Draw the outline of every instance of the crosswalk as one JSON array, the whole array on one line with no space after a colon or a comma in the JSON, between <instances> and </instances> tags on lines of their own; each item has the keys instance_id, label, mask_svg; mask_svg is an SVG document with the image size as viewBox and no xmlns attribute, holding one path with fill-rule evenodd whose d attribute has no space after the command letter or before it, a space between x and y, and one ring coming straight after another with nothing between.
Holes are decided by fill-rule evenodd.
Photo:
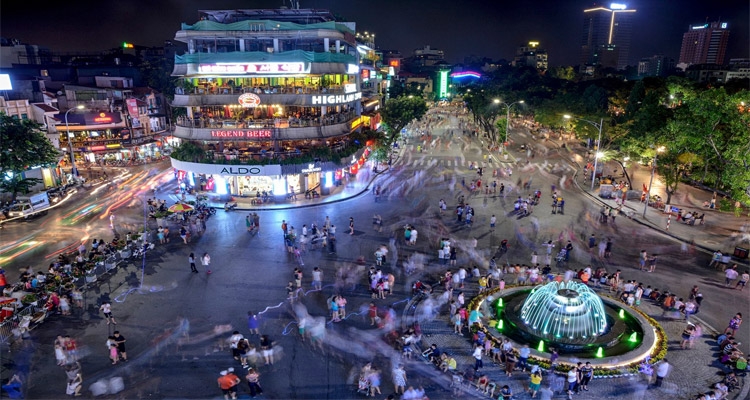
<instances>
[{"instance_id":1,"label":"crosswalk","mask_svg":"<svg viewBox=\"0 0 750 400\"><path fill-rule=\"evenodd\" d=\"M434 157L422 156L420 157L413 157L410 159L403 157L398 160L394 165L419 169L435 167L452 168L463 168L468 169L472 163L482 166L482 161L474 161L463 159L459 157L449 158L451 157ZM529 165L551 174L562 175L571 175L576 168L565 162L549 162L545 160L541 162L533 162ZM487 169L505 168L509 167L516 169L511 162L500 161L494 158L489 158L484 164Z\"/></svg>"}]
</instances>

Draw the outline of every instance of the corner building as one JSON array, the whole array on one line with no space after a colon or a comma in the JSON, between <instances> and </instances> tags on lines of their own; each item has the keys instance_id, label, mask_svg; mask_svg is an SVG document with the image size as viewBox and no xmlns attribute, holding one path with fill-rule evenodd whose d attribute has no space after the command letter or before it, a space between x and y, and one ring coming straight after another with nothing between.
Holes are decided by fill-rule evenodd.
<instances>
[{"instance_id":1,"label":"corner building","mask_svg":"<svg viewBox=\"0 0 750 400\"><path fill-rule=\"evenodd\" d=\"M175 56L173 76L180 77L172 106L184 110L177 119L174 134L182 143L173 153L171 161L178 178L185 183L219 195L248 196L261 201L262 192L278 200L292 191L297 194L326 194L348 176L357 173L369 152L363 140L354 140L350 135L361 126L361 99L358 52L356 46L354 23L337 21L329 11L306 9L265 9L200 11L200 20L192 25L183 24L174 39L187 44L187 53Z\"/></svg>"}]
</instances>

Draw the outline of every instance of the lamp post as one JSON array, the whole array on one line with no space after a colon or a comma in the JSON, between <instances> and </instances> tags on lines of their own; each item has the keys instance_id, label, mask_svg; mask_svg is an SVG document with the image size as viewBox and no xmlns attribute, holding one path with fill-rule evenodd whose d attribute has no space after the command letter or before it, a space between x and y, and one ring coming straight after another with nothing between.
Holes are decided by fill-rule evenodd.
<instances>
[{"instance_id":1,"label":"lamp post","mask_svg":"<svg viewBox=\"0 0 750 400\"><path fill-rule=\"evenodd\" d=\"M643 218L645 218L648 207L648 203L650 199L650 195L653 181L655 173L656 162L658 153L665 152L665 146L661 146L656 148L652 162L652 167L650 180L643 212Z\"/></svg>"},{"instance_id":2,"label":"lamp post","mask_svg":"<svg viewBox=\"0 0 750 400\"><path fill-rule=\"evenodd\" d=\"M505 106L506 108L506 126L505 137L503 141L503 146L504 148L506 141L507 143L509 129L510 111L511 107L516 104L523 104L525 100L521 100L508 104L499 100L500 99L495 99L492 101L496 104L500 104Z\"/></svg>"},{"instance_id":3,"label":"lamp post","mask_svg":"<svg viewBox=\"0 0 750 400\"><path fill-rule=\"evenodd\" d=\"M69 133L68 115L70 112L77 109L80 110L84 109L84 105L79 105L74 108L69 109L65 112L64 116L66 128L66 133L69 147L70 155L71 167L72 167L71 171L71 175L76 182L78 181L77 179L78 173L75 164L75 160L71 138L70 131Z\"/></svg>"},{"instance_id":4,"label":"lamp post","mask_svg":"<svg viewBox=\"0 0 750 400\"><path fill-rule=\"evenodd\" d=\"M598 129L598 139L596 145L594 168L592 174L591 189L593 192L595 181L596 173L598 165L598 158L601 157L601 153L598 151L600 148L603 123L603 117L598 124L596 122L592 121L571 116L572 115L564 115L564 119L574 119L589 123L593 126Z\"/></svg>"}]
</instances>

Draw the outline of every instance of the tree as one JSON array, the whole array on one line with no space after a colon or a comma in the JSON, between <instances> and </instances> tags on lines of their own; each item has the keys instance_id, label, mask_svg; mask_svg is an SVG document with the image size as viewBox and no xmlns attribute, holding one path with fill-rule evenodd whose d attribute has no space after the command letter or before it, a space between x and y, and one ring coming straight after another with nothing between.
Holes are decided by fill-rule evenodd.
<instances>
[{"instance_id":1,"label":"tree","mask_svg":"<svg viewBox=\"0 0 750 400\"><path fill-rule=\"evenodd\" d=\"M22 172L33 166L43 166L56 163L60 155L59 151L55 148L42 131L40 124L30 120L22 120L0 113L0 189L11 193L14 200L18 192L26 191L41 181L36 178L22 178Z\"/></svg>"},{"instance_id":2,"label":"tree","mask_svg":"<svg viewBox=\"0 0 750 400\"><path fill-rule=\"evenodd\" d=\"M411 121L420 119L427 111L427 106L424 100L420 97L401 96L387 100L384 107L381 112L381 116L386 127L387 132L384 138L384 141L389 149L399 139L402 129Z\"/></svg>"}]
</instances>

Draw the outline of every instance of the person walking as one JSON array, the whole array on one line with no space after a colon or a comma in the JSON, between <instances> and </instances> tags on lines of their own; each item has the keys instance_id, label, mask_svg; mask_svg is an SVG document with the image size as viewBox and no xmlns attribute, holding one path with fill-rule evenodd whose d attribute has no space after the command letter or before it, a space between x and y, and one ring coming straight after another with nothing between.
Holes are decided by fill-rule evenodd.
<instances>
[{"instance_id":1,"label":"person walking","mask_svg":"<svg viewBox=\"0 0 750 400\"><path fill-rule=\"evenodd\" d=\"M662 385L662 381L667 377L671 369L671 366L665 357L658 365L656 369L656 379L654 385L655 387L659 387Z\"/></svg>"},{"instance_id":2,"label":"person walking","mask_svg":"<svg viewBox=\"0 0 750 400\"><path fill-rule=\"evenodd\" d=\"M475 359L475 363L474 370L477 371L482 368L483 368L483 362L482 358L483 352L483 346L480 344L476 344L474 349L472 355Z\"/></svg>"},{"instance_id":3,"label":"person walking","mask_svg":"<svg viewBox=\"0 0 750 400\"><path fill-rule=\"evenodd\" d=\"M392 373L393 384L395 389L395 393L399 395L399 393L403 395L405 390L405 386L407 381L406 375L403 364L399 364L398 367L393 370Z\"/></svg>"},{"instance_id":4,"label":"person walking","mask_svg":"<svg viewBox=\"0 0 750 400\"><path fill-rule=\"evenodd\" d=\"M738 278L739 274L737 271L737 264L735 264L730 268L728 268L725 272L725 287L730 287L730 286L734 281L734 280Z\"/></svg>"},{"instance_id":5,"label":"person walking","mask_svg":"<svg viewBox=\"0 0 750 400\"><path fill-rule=\"evenodd\" d=\"M119 331L114 331L113 335L114 337L114 341L117 346L117 349L122 360L128 362L125 344L126 340L120 333Z\"/></svg>"},{"instance_id":6,"label":"person walking","mask_svg":"<svg viewBox=\"0 0 750 400\"><path fill-rule=\"evenodd\" d=\"M224 370L220 372L220 376L217 380L219 388L222 390L225 400L233 399L237 399L237 392L236 387L240 380L233 372L233 369L234 368L230 368L232 371Z\"/></svg>"},{"instance_id":7,"label":"person walking","mask_svg":"<svg viewBox=\"0 0 750 400\"><path fill-rule=\"evenodd\" d=\"M210 274L211 272L210 266L211 258L209 254L206 251L201 258L201 262L203 266L206 270L206 274Z\"/></svg>"},{"instance_id":8,"label":"person walking","mask_svg":"<svg viewBox=\"0 0 750 400\"><path fill-rule=\"evenodd\" d=\"M588 385L592 379L594 370L590 362L586 362L582 367L579 362L578 370L580 383L580 388L585 391L588 391Z\"/></svg>"},{"instance_id":9,"label":"person walking","mask_svg":"<svg viewBox=\"0 0 750 400\"><path fill-rule=\"evenodd\" d=\"M738 289L738 287L740 291L743 291L745 286L747 285L748 281L750 281L750 270L746 270L741 276L736 285L734 289Z\"/></svg>"},{"instance_id":10,"label":"person walking","mask_svg":"<svg viewBox=\"0 0 750 400\"><path fill-rule=\"evenodd\" d=\"M536 398L537 393L540 389L542 380L542 376L540 370L538 369L530 374L529 390L531 393L531 398Z\"/></svg>"},{"instance_id":11,"label":"person walking","mask_svg":"<svg viewBox=\"0 0 750 400\"><path fill-rule=\"evenodd\" d=\"M354 221L353 217L350 217L349 220L349 227L350 231L349 233L350 235L354 235Z\"/></svg>"},{"instance_id":12,"label":"person walking","mask_svg":"<svg viewBox=\"0 0 750 400\"><path fill-rule=\"evenodd\" d=\"M263 391L259 383L259 373L252 367L248 369L248 372L245 378L248 382L250 393L250 395L253 399L257 395L262 394Z\"/></svg>"},{"instance_id":13,"label":"person walking","mask_svg":"<svg viewBox=\"0 0 750 400\"><path fill-rule=\"evenodd\" d=\"M198 273L195 262L195 258L194 253L190 253L188 260L191 270L191 272L196 273Z\"/></svg>"},{"instance_id":14,"label":"person walking","mask_svg":"<svg viewBox=\"0 0 750 400\"><path fill-rule=\"evenodd\" d=\"M100 311L103 312L104 316L107 321L107 326L111 323L115 325L117 324L112 314L111 309L111 304L107 301L105 301L100 307Z\"/></svg>"}]
</instances>

